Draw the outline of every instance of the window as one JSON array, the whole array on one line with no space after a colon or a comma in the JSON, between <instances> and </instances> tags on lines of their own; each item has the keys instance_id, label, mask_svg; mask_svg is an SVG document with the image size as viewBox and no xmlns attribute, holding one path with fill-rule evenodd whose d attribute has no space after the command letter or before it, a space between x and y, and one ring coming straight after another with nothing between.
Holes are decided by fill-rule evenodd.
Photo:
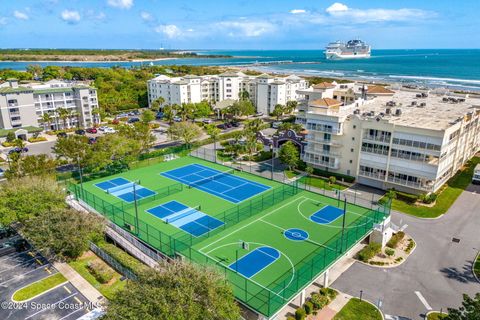
<instances>
[{"instance_id":1,"label":"window","mask_svg":"<svg viewBox=\"0 0 480 320\"><path fill-rule=\"evenodd\" d=\"M355 149L351 148L351 152L354 152L354 150Z\"/></svg>"},{"instance_id":2,"label":"window","mask_svg":"<svg viewBox=\"0 0 480 320\"><path fill-rule=\"evenodd\" d=\"M353 160L349 160L349 163L352 164L353 162Z\"/></svg>"},{"instance_id":3,"label":"window","mask_svg":"<svg viewBox=\"0 0 480 320\"><path fill-rule=\"evenodd\" d=\"M356 140L355 139L355 137L352 137L352 141Z\"/></svg>"},{"instance_id":4,"label":"window","mask_svg":"<svg viewBox=\"0 0 480 320\"><path fill-rule=\"evenodd\" d=\"M20 121L21 117L19 116L15 116L10 118L12 119L10 120L15 121Z\"/></svg>"},{"instance_id":5,"label":"window","mask_svg":"<svg viewBox=\"0 0 480 320\"><path fill-rule=\"evenodd\" d=\"M356 125L353 125L353 129L356 129Z\"/></svg>"}]
</instances>

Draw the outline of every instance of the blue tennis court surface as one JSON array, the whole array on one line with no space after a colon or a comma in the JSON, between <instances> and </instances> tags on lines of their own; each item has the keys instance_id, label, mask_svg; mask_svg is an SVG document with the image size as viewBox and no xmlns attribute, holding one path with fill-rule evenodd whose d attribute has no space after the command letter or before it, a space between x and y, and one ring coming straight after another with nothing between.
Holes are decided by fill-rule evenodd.
<instances>
[{"instance_id":1,"label":"blue tennis court surface","mask_svg":"<svg viewBox=\"0 0 480 320\"><path fill-rule=\"evenodd\" d=\"M200 236L223 225L223 222L204 213L194 208L191 208L176 201L171 201L147 210L145 210L149 213L174 226L183 230L184 231L189 233L196 237Z\"/></svg>"},{"instance_id":2,"label":"blue tennis court surface","mask_svg":"<svg viewBox=\"0 0 480 320\"><path fill-rule=\"evenodd\" d=\"M110 180L109 180L95 184L95 186L107 192L112 195L117 197L126 202L130 203L134 201L136 195L136 199L138 200L155 195L156 193L149 189L123 178L115 178ZM135 193L133 192L135 188Z\"/></svg>"},{"instance_id":3,"label":"blue tennis court surface","mask_svg":"<svg viewBox=\"0 0 480 320\"><path fill-rule=\"evenodd\" d=\"M319 224L328 224L332 222L338 218L339 217L343 215L343 210L339 208L332 206L328 205L313 214L310 218L313 221Z\"/></svg>"},{"instance_id":4,"label":"blue tennis court surface","mask_svg":"<svg viewBox=\"0 0 480 320\"><path fill-rule=\"evenodd\" d=\"M279 251L271 247L264 246L256 249L250 252L231 264L229 268L239 273L248 278L250 278L259 272L264 269L281 257Z\"/></svg>"},{"instance_id":5,"label":"blue tennis court surface","mask_svg":"<svg viewBox=\"0 0 480 320\"><path fill-rule=\"evenodd\" d=\"M198 164L191 164L186 166L165 172L161 173L161 175L174 180L217 196L234 203L238 203L265 191L271 188L271 187L236 176L228 172L224 172L205 166Z\"/></svg>"}]
</instances>

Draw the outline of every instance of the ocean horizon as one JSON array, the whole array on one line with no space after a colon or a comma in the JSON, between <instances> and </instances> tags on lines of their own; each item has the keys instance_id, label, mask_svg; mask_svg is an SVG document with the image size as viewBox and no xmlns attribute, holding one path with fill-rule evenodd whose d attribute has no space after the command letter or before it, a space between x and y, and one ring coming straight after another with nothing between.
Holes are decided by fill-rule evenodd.
<instances>
[{"instance_id":1,"label":"ocean horizon","mask_svg":"<svg viewBox=\"0 0 480 320\"><path fill-rule=\"evenodd\" d=\"M342 60L326 60L324 56L324 50L190 50L199 54L200 58L181 58L169 60L133 62L5 62L0 62L0 68L5 68L17 70L25 70L28 65L34 64L44 66L50 65L88 67L110 67L114 66L133 67L144 65L191 65L245 67L267 72L335 78L343 78L374 82L396 82L414 84L422 86L447 87L453 90L469 90L480 91L480 49L374 49L370 58L364 59ZM231 58L202 58L201 54L220 54L233 56Z\"/></svg>"}]
</instances>

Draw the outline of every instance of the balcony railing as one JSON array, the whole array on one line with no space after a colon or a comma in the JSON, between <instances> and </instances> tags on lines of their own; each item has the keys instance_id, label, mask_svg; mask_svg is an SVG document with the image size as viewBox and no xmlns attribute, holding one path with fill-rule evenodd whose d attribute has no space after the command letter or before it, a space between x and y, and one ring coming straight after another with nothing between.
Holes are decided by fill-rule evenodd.
<instances>
[{"instance_id":1,"label":"balcony railing","mask_svg":"<svg viewBox=\"0 0 480 320\"><path fill-rule=\"evenodd\" d=\"M359 175L362 176L371 178L384 181L386 176L385 174L375 173L370 172L361 170L360 172L359 170Z\"/></svg>"},{"instance_id":2,"label":"balcony railing","mask_svg":"<svg viewBox=\"0 0 480 320\"><path fill-rule=\"evenodd\" d=\"M338 169L339 167L339 161L336 160L332 161L326 161L316 160L313 158L308 157L308 153L306 153L303 159L305 162L313 164L319 166L327 167L331 169Z\"/></svg>"},{"instance_id":3,"label":"balcony railing","mask_svg":"<svg viewBox=\"0 0 480 320\"><path fill-rule=\"evenodd\" d=\"M319 155L323 155L327 156L338 157L342 155L338 152L337 152L330 150L329 151L325 150L316 150L313 148L306 147L305 152L313 153Z\"/></svg>"},{"instance_id":4,"label":"balcony railing","mask_svg":"<svg viewBox=\"0 0 480 320\"><path fill-rule=\"evenodd\" d=\"M418 189L429 191L433 189L433 186L428 186L424 184L421 182L408 181L408 180L397 178L391 176L387 176L387 181L393 183Z\"/></svg>"},{"instance_id":5,"label":"balcony railing","mask_svg":"<svg viewBox=\"0 0 480 320\"><path fill-rule=\"evenodd\" d=\"M384 150L371 148L367 147L362 147L361 151L363 152L375 154L377 155L388 156L388 150Z\"/></svg>"},{"instance_id":6,"label":"balcony railing","mask_svg":"<svg viewBox=\"0 0 480 320\"><path fill-rule=\"evenodd\" d=\"M13 102L15 103L8 103L8 106L11 107L17 107L18 106L18 102Z\"/></svg>"},{"instance_id":7,"label":"balcony railing","mask_svg":"<svg viewBox=\"0 0 480 320\"><path fill-rule=\"evenodd\" d=\"M313 143L330 145L336 147L340 147L343 145L339 142L334 140L328 139L329 140L324 139L320 139L316 138L312 135L309 134L305 136L308 143Z\"/></svg>"},{"instance_id":8,"label":"balcony railing","mask_svg":"<svg viewBox=\"0 0 480 320\"><path fill-rule=\"evenodd\" d=\"M362 139L372 141L387 143L390 143L391 137L383 136L378 136L366 135L362 137L364 138Z\"/></svg>"},{"instance_id":9,"label":"balcony railing","mask_svg":"<svg viewBox=\"0 0 480 320\"><path fill-rule=\"evenodd\" d=\"M332 128L317 126L310 126L307 122L307 127L306 125L307 130L316 132L327 133L331 133L337 135L341 134L341 130L340 130L336 128Z\"/></svg>"}]
</instances>

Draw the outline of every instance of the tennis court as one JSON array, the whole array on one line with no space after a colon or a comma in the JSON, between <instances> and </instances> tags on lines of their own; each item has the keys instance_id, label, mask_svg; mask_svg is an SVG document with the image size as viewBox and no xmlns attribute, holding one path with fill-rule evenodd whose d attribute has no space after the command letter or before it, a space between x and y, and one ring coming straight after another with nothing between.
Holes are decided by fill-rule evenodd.
<instances>
[{"instance_id":1,"label":"tennis court","mask_svg":"<svg viewBox=\"0 0 480 320\"><path fill-rule=\"evenodd\" d=\"M213 230L223 225L223 222L208 215L200 211L199 208L191 208L177 201L170 201L147 210L145 211L149 213L169 224L170 224L196 237L200 236Z\"/></svg>"},{"instance_id":2,"label":"tennis court","mask_svg":"<svg viewBox=\"0 0 480 320\"><path fill-rule=\"evenodd\" d=\"M128 203L132 203L133 201L138 200L152 196L156 194L155 192L136 183L130 181L124 178L115 178L106 181L95 184L95 186L114 196L115 196Z\"/></svg>"},{"instance_id":3,"label":"tennis court","mask_svg":"<svg viewBox=\"0 0 480 320\"><path fill-rule=\"evenodd\" d=\"M257 195L269 189L271 187L239 177L234 175L234 170L224 171L223 172L200 164L190 164L176 169L161 173L161 175L209 193L234 203L238 203Z\"/></svg>"},{"instance_id":4,"label":"tennis court","mask_svg":"<svg viewBox=\"0 0 480 320\"><path fill-rule=\"evenodd\" d=\"M86 203L112 221L169 257L182 256L195 263L211 265L220 269L232 286L235 296L245 304L265 315L272 316L311 281L372 230L373 225L386 217L385 212L348 203L344 214L345 202L298 188L295 184L284 184L240 171L231 172L227 167L191 157L185 157L123 172L112 176L83 183L83 191L78 184L71 190ZM134 199L133 188L134 186L138 202L130 203ZM346 229L342 229L344 217Z\"/></svg>"}]
</instances>

